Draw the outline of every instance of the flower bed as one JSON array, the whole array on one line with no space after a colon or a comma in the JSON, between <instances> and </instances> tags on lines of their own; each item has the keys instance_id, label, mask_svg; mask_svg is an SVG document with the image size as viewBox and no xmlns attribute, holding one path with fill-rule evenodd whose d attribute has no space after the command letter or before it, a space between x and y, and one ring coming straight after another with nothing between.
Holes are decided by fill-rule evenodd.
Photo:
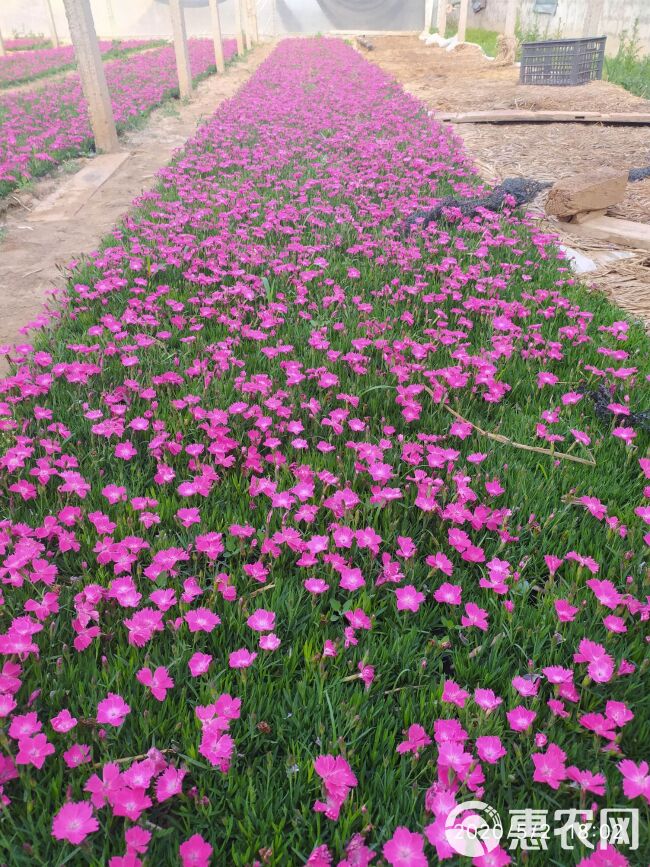
<instances>
[{"instance_id":1,"label":"flower bed","mask_svg":"<svg viewBox=\"0 0 650 867\"><path fill-rule=\"evenodd\" d=\"M53 47L50 39L42 35L36 36L26 36L3 40L6 51L30 51L36 49Z\"/></svg>"},{"instance_id":2,"label":"flower bed","mask_svg":"<svg viewBox=\"0 0 650 867\"><path fill-rule=\"evenodd\" d=\"M5 195L22 182L47 173L64 159L86 152L92 147L92 137L88 115L79 77L76 73L45 86L0 97L0 196ZM177 76L173 46L167 46L158 50L133 55L108 62L105 67L116 123L121 131L169 97L178 93ZM213 43L209 40L190 40L188 44L193 76L198 79L214 70ZM225 57L231 60L237 49L233 39L224 42Z\"/></svg>"},{"instance_id":3,"label":"flower bed","mask_svg":"<svg viewBox=\"0 0 650 867\"><path fill-rule=\"evenodd\" d=\"M55 48L45 48L31 51L23 50L0 58L0 88L8 88L35 79L54 74L75 66L74 48L70 45L66 45ZM105 55L117 57L160 45L161 41L156 42L144 40L126 40L124 41L100 41L100 51Z\"/></svg>"},{"instance_id":4,"label":"flower bed","mask_svg":"<svg viewBox=\"0 0 650 867\"><path fill-rule=\"evenodd\" d=\"M15 371L0 388L2 493L10 516L0 525L2 609L0 696L5 814L0 850L27 863L235 865L425 865L454 856L444 828L455 804L481 799L502 813L505 837L487 854L471 859L477 867L525 863L597 866L647 863L647 851L573 840L570 854L551 830L536 849L517 836L509 849L507 809L554 811L630 807L648 819L646 644L650 474L647 431L634 411L650 403L648 339L600 296L581 289L540 230L507 213L460 220L453 212L423 232L404 233L404 219L449 193L471 196L479 182L457 139L375 67L338 40L284 41L236 97L221 107L103 245L72 274L66 297L35 325L55 327L14 352Z\"/></svg>"}]
</instances>

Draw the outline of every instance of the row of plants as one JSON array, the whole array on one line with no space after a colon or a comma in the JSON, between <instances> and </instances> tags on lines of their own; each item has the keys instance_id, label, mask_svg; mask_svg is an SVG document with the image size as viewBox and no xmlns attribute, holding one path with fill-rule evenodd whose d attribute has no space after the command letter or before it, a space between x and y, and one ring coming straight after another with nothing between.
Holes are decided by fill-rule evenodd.
<instances>
[{"instance_id":1,"label":"row of plants","mask_svg":"<svg viewBox=\"0 0 650 867\"><path fill-rule=\"evenodd\" d=\"M647 837L597 839L604 808L630 808L646 829L649 816L647 649L650 470L648 429L650 347L643 328L576 282L549 234L510 210L464 218L453 207L424 230L411 220L446 195L473 197L482 185L459 139L384 73L338 39L293 39L281 43L236 96L221 106L97 250L78 264L58 302L33 323L31 340L11 351L12 372L0 385L0 492L7 516L0 522L0 709L1 859L13 865L272 865L425 867L429 863L462 863L445 831L456 806L479 799L501 814L505 832L470 857L475 867L516 864L594 867L648 863ZM534 819L515 824L509 809Z\"/></svg>"},{"instance_id":2,"label":"row of plants","mask_svg":"<svg viewBox=\"0 0 650 867\"><path fill-rule=\"evenodd\" d=\"M0 97L0 197L5 196L14 189L52 171L64 160L91 152L93 141L87 107L78 74L73 73L54 82L14 93L8 93ZM117 58L106 63L105 70L115 119L120 132L138 122L166 99L178 95L177 73L173 45ZM188 41L191 68L195 81L215 71L213 44L211 40L192 39ZM227 39L224 43L225 58L231 60L236 52L236 41Z\"/></svg>"},{"instance_id":3,"label":"row of plants","mask_svg":"<svg viewBox=\"0 0 650 867\"><path fill-rule=\"evenodd\" d=\"M45 48L8 53L5 57L0 57L0 90L41 78L60 73L75 66L74 48L70 45L53 48ZM163 45L165 40L117 40L109 41L101 40L98 45L105 60L119 57Z\"/></svg>"}]
</instances>

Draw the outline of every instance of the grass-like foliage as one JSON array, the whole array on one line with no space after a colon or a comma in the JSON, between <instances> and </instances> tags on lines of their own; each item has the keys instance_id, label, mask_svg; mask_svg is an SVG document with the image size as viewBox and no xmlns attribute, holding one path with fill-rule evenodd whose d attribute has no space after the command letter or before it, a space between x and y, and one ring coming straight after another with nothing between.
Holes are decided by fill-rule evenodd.
<instances>
[{"instance_id":1,"label":"grass-like foliage","mask_svg":"<svg viewBox=\"0 0 650 867\"><path fill-rule=\"evenodd\" d=\"M647 864L648 848L630 852L622 842L598 851L594 834L568 852L553 833L555 811L628 806L648 819L647 577L650 468L643 418L630 414L650 404L648 339L619 310L577 285L547 235L511 212L464 219L451 210L443 222L405 234L404 219L445 195L472 196L480 183L459 141L388 77L339 40L284 41L236 97L223 105L97 251L79 265L31 344L13 350L14 368L0 390L2 522L0 526L1 779L0 860L15 865L274 865L385 864L418 867L454 857L443 828L454 803L480 798L500 811L506 830L500 845L474 865ZM508 809L549 811L548 851L510 850Z\"/></svg>"},{"instance_id":2,"label":"grass-like foliage","mask_svg":"<svg viewBox=\"0 0 650 867\"><path fill-rule=\"evenodd\" d=\"M605 75L607 79L644 98L650 99L650 54L642 55L638 32L638 22L629 34L625 32L621 35L617 54L605 60Z\"/></svg>"}]
</instances>

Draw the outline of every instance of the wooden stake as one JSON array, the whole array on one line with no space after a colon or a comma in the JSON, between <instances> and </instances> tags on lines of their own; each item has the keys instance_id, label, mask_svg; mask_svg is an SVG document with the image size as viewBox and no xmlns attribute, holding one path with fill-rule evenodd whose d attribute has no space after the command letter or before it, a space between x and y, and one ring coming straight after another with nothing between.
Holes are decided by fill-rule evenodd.
<instances>
[{"instance_id":1,"label":"wooden stake","mask_svg":"<svg viewBox=\"0 0 650 867\"><path fill-rule=\"evenodd\" d=\"M516 28L517 14L519 4L519 0L508 0L506 11L506 16L504 28L504 35L507 37L514 37Z\"/></svg>"},{"instance_id":2,"label":"wooden stake","mask_svg":"<svg viewBox=\"0 0 650 867\"><path fill-rule=\"evenodd\" d=\"M225 65L220 21L218 5L218 0L209 0L209 4L210 8L214 47L215 61L217 72L222 74L225 70Z\"/></svg>"},{"instance_id":3,"label":"wooden stake","mask_svg":"<svg viewBox=\"0 0 650 867\"><path fill-rule=\"evenodd\" d=\"M237 45L237 53L240 57L244 51L244 43L242 25L241 0L234 0L235 22L235 33Z\"/></svg>"},{"instance_id":4,"label":"wooden stake","mask_svg":"<svg viewBox=\"0 0 650 867\"><path fill-rule=\"evenodd\" d=\"M241 15L244 43L245 50L249 50L251 46L250 24L249 22L247 0L239 0L241 9Z\"/></svg>"},{"instance_id":5,"label":"wooden stake","mask_svg":"<svg viewBox=\"0 0 650 867\"><path fill-rule=\"evenodd\" d=\"M468 12L469 6L469 0L460 0L459 18L458 23L457 38L459 43L465 43Z\"/></svg>"},{"instance_id":6,"label":"wooden stake","mask_svg":"<svg viewBox=\"0 0 650 867\"><path fill-rule=\"evenodd\" d=\"M252 42L255 44L259 42L259 33L257 11L256 4L256 0L249 0L249 15L251 23L251 34Z\"/></svg>"},{"instance_id":7,"label":"wooden stake","mask_svg":"<svg viewBox=\"0 0 650 867\"><path fill-rule=\"evenodd\" d=\"M433 11L433 0L425 0L425 9L424 22L423 33L428 35L432 25Z\"/></svg>"},{"instance_id":8,"label":"wooden stake","mask_svg":"<svg viewBox=\"0 0 650 867\"><path fill-rule=\"evenodd\" d=\"M88 103L90 120L97 152L115 152L118 148L118 141L113 113L89 0L63 0L84 95Z\"/></svg>"},{"instance_id":9,"label":"wooden stake","mask_svg":"<svg viewBox=\"0 0 650 867\"><path fill-rule=\"evenodd\" d=\"M54 47L58 47L60 43L59 40L51 5L51 0L45 0L45 2L49 23L51 36L51 40Z\"/></svg>"},{"instance_id":10,"label":"wooden stake","mask_svg":"<svg viewBox=\"0 0 650 867\"><path fill-rule=\"evenodd\" d=\"M438 0L437 15L437 30L439 35L445 39L447 11L447 0Z\"/></svg>"},{"instance_id":11,"label":"wooden stake","mask_svg":"<svg viewBox=\"0 0 650 867\"><path fill-rule=\"evenodd\" d=\"M192 95L192 79L187 42L184 14L180 0L170 0L170 6L175 52L180 95L181 99L189 99Z\"/></svg>"}]
</instances>

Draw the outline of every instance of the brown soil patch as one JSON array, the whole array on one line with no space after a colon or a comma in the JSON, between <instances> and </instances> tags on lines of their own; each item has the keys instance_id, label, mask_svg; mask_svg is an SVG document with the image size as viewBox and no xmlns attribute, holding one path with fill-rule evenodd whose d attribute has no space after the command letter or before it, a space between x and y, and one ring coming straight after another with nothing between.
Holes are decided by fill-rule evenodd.
<instances>
[{"instance_id":1,"label":"brown soil patch","mask_svg":"<svg viewBox=\"0 0 650 867\"><path fill-rule=\"evenodd\" d=\"M424 102L433 111L456 112L493 109L628 111L650 111L650 103L605 80L577 87L523 86L518 84L518 68L500 66L484 57L478 47L465 45L452 52L425 45L416 38L410 37L376 37L372 39L373 50L364 55L398 80L405 90ZM493 180L509 176L519 176L551 181L602 166L625 168L650 165L650 127L619 127L594 124L555 123L551 124L457 124L454 128L484 176ZM609 265L587 278L630 312L650 323L650 257L646 251L623 263ZM608 211L610 215L650 224L650 183L650 179L628 185L625 200ZM591 245L572 236L560 223L548 224L567 244L589 256L592 249L603 250L612 246L596 241Z\"/></svg>"}]
</instances>

